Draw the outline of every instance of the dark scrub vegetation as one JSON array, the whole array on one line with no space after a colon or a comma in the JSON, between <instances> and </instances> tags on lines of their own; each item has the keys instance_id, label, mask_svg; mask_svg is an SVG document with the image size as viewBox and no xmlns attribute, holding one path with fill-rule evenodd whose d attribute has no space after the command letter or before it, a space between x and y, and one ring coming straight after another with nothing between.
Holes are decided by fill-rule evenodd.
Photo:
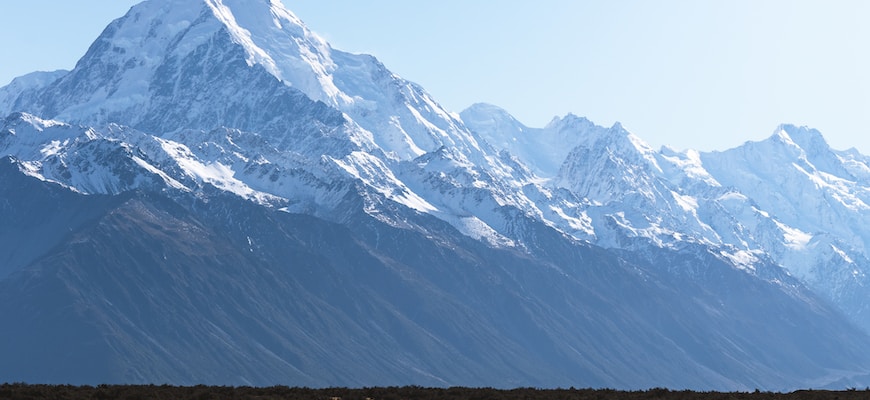
<instances>
[{"instance_id":1,"label":"dark scrub vegetation","mask_svg":"<svg viewBox=\"0 0 870 400\"><path fill-rule=\"evenodd\" d=\"M642 391L622 391L606 389L546 389L524 388L505 390L486 388L427 388L416 386L350 389L346 388L315 389L280 386L262 388L238 387L196 386L189 387L145 385L101 385L97 386L37 385L16 383L0 385L0 399L31 400L53 399L58 400L97 400L120 399L137 400L160 399L194 400L217 399L250 399L267 400L271 399L340 400L398 400L402 399L433 400L602 400L617 399L638 400L657 399L712 400L819 399L870 399L870 390L823 391L805 390L786 393L760 392L710 392L676 391L659 388Z\"/></svg>"}]
</instances>

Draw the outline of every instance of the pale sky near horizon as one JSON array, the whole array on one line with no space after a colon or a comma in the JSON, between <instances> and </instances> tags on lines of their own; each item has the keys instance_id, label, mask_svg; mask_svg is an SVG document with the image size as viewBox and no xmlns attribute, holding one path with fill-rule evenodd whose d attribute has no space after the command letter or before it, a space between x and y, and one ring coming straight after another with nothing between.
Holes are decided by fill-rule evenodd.
<instances>
[{"instance_id":1,"label":"pale sky near horizon","mask_svg":"<svg viewBox=\"0 0 870 400\"><path fill-rule=\"evenodd\" d=\"M656 148L666 144L678 149L722 150L770 136L780 122L819 128L835 149L855 147L870 156L870 1L748 0L622 0L606 1L544 0L537 2L513 0L441 1L355 0L284 0L284 4L337 49L374 54L394 72L425 87L444 107L457 112L475 102L488 102L505 108L527 126L542 127L553 117L571 112L606 126L618 121ZM16 76L32 71L71 68L109 21L123 15L137 0L30 0L4 2L0 9L0 87Z\"/></svg>"}]
</instances>

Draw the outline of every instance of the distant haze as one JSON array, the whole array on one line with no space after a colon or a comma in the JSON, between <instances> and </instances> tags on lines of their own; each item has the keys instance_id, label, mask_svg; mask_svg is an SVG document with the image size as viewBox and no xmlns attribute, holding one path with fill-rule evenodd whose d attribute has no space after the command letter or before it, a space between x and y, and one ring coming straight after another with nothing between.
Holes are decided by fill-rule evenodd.
<instances>
[{"instance_id":1,"label":"distant haze","mask_svg":"<svg viewBox=\"0 0 870 400\"><path fill-rule=\"evenodd\" d=\"M838 1L649 1L584 2L566 1L523 2L514 0L468 2L449 0L437 2L353 1L349 0L297 1L283 0L286 5L337 48L374 54L393 71L422 85L447 108L457 112L478 101L502 106L530 127L542 127L554 116L574 112L604 126L618 121L655 147L666 144L679 149L720 150L769 136L777 125L784 122L818 128L836 149L853 147L870 154L870 55L865 51L870 33L870 3ZM122 15L136 0L84 0L73 2L34 0L4 4L0 19L0 47L4 60L0 67L0 86L29 71L71 68L108 22Z\"/></svg>"}]
</instances>

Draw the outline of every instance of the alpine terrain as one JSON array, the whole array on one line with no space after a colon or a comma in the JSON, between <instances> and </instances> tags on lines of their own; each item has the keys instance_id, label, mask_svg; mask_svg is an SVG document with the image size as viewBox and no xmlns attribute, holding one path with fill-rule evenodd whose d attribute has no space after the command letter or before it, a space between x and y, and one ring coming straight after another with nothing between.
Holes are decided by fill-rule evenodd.
<instances>
[{"instance_id":1,"label":"alpine terrain","mask_svg":"<svg viewBox=\"0 0 870 400\"><path fill-rule=\"evenodd\" d=\"M146 0L109 25L71 71L39 72L18 78L0 90L0 332L0 381L90 384L111 383L326 386L424 385L429 386L680 388L711 390L783 389L870 386L870 159L854 150L832 150L818 131L803 127L780 125L769 139L722 152L655 150L619 124L607 128L573 115L556 118L544 128L528 128L498 107L479 103L458 114L446 110L421 87L392 73L374 57L335 50L276 0Z\"/></svg>"}]
</instances>

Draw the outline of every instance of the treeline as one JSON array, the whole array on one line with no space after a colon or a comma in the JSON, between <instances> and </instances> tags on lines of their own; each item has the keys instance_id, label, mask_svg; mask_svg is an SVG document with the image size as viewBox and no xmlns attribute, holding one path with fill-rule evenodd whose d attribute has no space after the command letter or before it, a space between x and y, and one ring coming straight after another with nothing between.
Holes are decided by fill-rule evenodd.
<instances>
[{"instance_id":1,"label":"treeline","mask_svg":"<svg viewBox=\"0 0 870 400\"><path fill-rule=\"evenodd\" d=\"M0 385L0 399L31 400L51 399L56 400L147 400L154 399L199 400L246 399L269 400L474 400L648 400L656 399L699 400L761 400L772 399L819 400L834 399L845 400L870 398L870 390L824 391L805 390L790 393L756 392L710 392L676 391L658 388L644 391L621 391L605 389L546 389L524 388L505 390L486 388L427 388L415 386L350 389L346 388L315 389L280 386L263 388L245 387L192 386L186 387L163 385L110 385L88 386L53 385L35 385L17 383Z\"/></svg>"}]
</instances>

